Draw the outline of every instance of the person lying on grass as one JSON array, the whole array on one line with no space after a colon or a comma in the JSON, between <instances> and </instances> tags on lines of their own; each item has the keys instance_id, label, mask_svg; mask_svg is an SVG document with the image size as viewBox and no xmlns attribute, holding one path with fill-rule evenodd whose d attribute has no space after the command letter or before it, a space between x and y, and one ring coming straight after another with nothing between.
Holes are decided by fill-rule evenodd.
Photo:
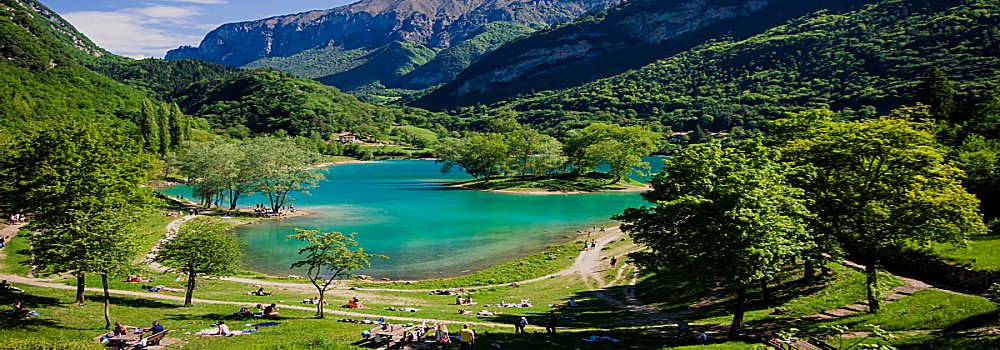
<instances>
[{"instance_id":1,"label":"person lying on grass","mask_svg":"<svg viewBox=\"0 0 1000 350\"><path fill-rule=\"evenodd\" d=\"M265 292L263 287L260 287L258 290L246 293L247 295L262 296L270 296L273 295L269 292Z\"/></svg>"}]
</instances>

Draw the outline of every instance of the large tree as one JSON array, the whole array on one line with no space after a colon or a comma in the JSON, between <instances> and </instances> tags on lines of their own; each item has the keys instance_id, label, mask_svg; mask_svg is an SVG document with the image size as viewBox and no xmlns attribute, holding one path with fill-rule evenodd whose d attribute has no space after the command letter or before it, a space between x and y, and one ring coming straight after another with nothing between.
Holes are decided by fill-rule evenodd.
<instances>
[{"instance_id":1,"label":"large tree","mask_svg":"<svg viewBox=\"0 0 1000 350\"><path fill-rule=\"evenodd\" d=\"M780 154L755 141L738 148L723 148L716 142L692 146L679 151L666 162L664 170L652 180L653 189L642 196L652 207L630 208L614 218L623 222L622 228L639 243L651 248L651 252L635 254L637 264L664 273L675 271L693 271L702 276L720 280L735 289L736 305L729 335L732 339L741 333L748 286L773 276L793 257L809 246L806 218L810 215L802 198L802 190L791 186L785 178L790 166L779 162Z\"/></svg>"},{"instance_id":2,"label":"large tree","mask_svg":"<svg viewBox=\"0 0 1000 350\"><path fill-rule=\"evenodd\" d=\"M272 211L276 212L293 199L289 196L295 192L305 192L316 187L325 177L319 168L315 170L314 166L318 161L320 154L299 148L292 139L269 136L251 139L245 142L244 147L247 161L244 166L254 173L255 180L254 189L268 198Z\"/></svg>"},{"instance_id":3,"label":"large tree","mask_svg":"<svg viewBox=\"0 0 1000 350\"><path fill-rule=\"evenodd\" d=\"M335 280L351 277L353 272L364 269L370 268L370 258L388 258L383 255L365 253L362 248L352 249L358 245L354 238L355 234L345 235L339 232L328 232L320 229L310 230L295 228L295 233L287 238L306 243L306 246L299 249L299 255L305 255L304 259L294 263L291 268L307 267L306 275L310 281L317 289L319 296L319 301L317 305L317 317L324 318L324 308L325 292Z\"/></svg>"},{"instance_id":4,"label":"large tree","mask_svg":"<svg viewBox=\"0 0 1000 350\"><path fill-rule=\"evenodd\" d=\"M594 123L583 129L571 131L568 136L564 146L564 152L568 158L570 168L575 172L581 173L592 170L602 164L610 165L610 173L616 176L613 183L619 181L622 177L634 172L642 173L649 170L649 164L643 161L641 157L650 155L657 150L662 136L646 127L636 126L621 126L612 124Z\"/></svg>"},{"instance_id":5,"label":"large tree","mask_svg":"<svg viewBox=\"0 0 1000 350\"><path fill-rule=\"evenodd\" d=\"M234 235L226 231L226 225L203 222L190 222L181 227L177 236L165 244L158 253L156 261L167 267L180 271L188 275L184 306L190 306L197 276L222 276L234 274L238 271L241 254L241 248L240 243Z\"/></svg>"},{"instance_id":6,"label":"large tree","mask_svg":"<svg viewBox=\"0 0 1000 350\"><path fill-rule=\"evenodd\" d=\"M945 153L931 134L932 124L925 108L918 107L895 111L893 116L872 120L849 122L835 122L820 118L814 120L813 126L785 144L786 154L812 172L802 186L820 223L848 250L864 260L867 278L867 294L869 310L873 312L879 309L877 290L877 266L886 249L897 249L908 243L925 244L931 242L961 242L969 235L986 231L981 216L977 210L978 200L962 186L963 172L944 157Z\"/></svg>"},{"instance_id":7,"label":"large tree","mask_svg":"<svg viewBox=\"0 0 1000 350\"><path fill-rule=\"evenodd\" d=\"M138 220L137 212L128 210L109 210L96 213L77 213L81 216L76 222L83 227L83 231L88 233L87 249L79 252L86 255L86 272L100 275L103 289L105 328L111 329L110 300L108 278L119 276L130 273L136 269L132 261L139 255L139 240L135 224Z\"/></svg>"},{"instance_id":8,"label":"large tree","mask_svg":"<svg viewBox=\"0 0 1000 350\"><path fill-rule=\"evenodd\" d=\"M15 143L18 152L0 160L0 166L9 170L0 187L0 200L16 212L33 213L34 217L29 227L38 233L31 238L30 249L39 272L58 273L69 272L77 277L77 303L84 303L84 284L93 252L86 250L93 238L86 226L77 221L83 214L90 215L113 209L128 209L145 205L151 197L151 190L142 186L150 160L142 151L140 145L113 127L66 118L56 118L26 127Z\"/></svg>"}]
</instances>

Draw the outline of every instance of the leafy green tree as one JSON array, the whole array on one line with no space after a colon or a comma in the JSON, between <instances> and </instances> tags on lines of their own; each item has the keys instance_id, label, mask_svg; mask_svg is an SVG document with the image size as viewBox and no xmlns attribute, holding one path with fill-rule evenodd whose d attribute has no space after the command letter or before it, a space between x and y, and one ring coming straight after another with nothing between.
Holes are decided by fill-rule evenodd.
<instances>
[{"instance_id":1,"label":"leafy green tree","mask_svg":"<svg viewBox=\"0 0 1000 350\"><path fill-rule=\"evenodd\" d=\"M88 235L85 250L78 252L86 256L87 272L101 275L104 301L104 316L107 330L111 328L110 301L108 282L108 277L122 276L135 270L133 261L139 254L139 239L135 223L140 219L134 210L118 210L101 211L95 214L79 213L81 217L77 222Z\"/></svg>"},{"instance_id":2,"label":"leafy green tree","mask_svg":"<svg viewBox=\"0 0 1000 350\"><path fill-rule=\"evenodd\" d=\"M876 292L878 263L886 249L896 249L909 242L924 244L931 242L962 242L967 235L986 231L981 216L977 210L978 200L962 186L963 173L951 162L946 160L941 146L934 141L930 122L913 120L927 114L911 109L875 120L844 122L820 121L806 138L789 141L785 148L791 159L813 171L804 186L813 211L824 226L819 229L831 232L845 248L864 258L869 309L872 313L880 308Z\"/></svg>"},{"instance_id":3,"label":"leafy green tree","mask_svg":"<svg viewBox=\"0 0 1000 350\"><path fill-rule=\"evenodd\" d=\"M442 172L448 172L456 166L463 168L468 174L476 178L484 178L488 179L507 170L507 163L509 152L509 148L502 134L491 133L489 134L472 133L461 139L444 139L435 150L442 163Z\"/></svg>"},{"instance_id":4,"label":"leafy green tree","mask_svg":"<svg viewBox=\"0 0 1000 350\"><path fill-rule=\"evenodd\" d=\"M247 157L246 167L252 170L255 175L254 189L268 197L272 211L276 212L293 199L289 196L294 192L303 192L316 187L319 181L326 178L318 169L312 167L318 160L320 154L299 148L292 139L267 136L256 138L246 141L244 145Z\"/></svg>"},{"instance_id":5,"label":"leafy green tree","mask_svg":"<svg viewBox=\"0 0 1000 350\"><path fill-rule=\"evenodd\" d=\"M31 252L34 256L34 264L44 273L70 273L77 277L77 303L83 304L85 275L91 272L90 263L94 253L86 250L94 236L77 220L85 214L90 215L118 208L130 209L147 204L152 196L151 189L142 186L149 162L139 145L116 129L107 126L70 119L55 118L39 122L17 137L15 145L17 152L0 160L0 168L8 169L0 187L0 201L16 212L35 213L29 227L39 233L31 237ZM95 247L94 252L101 251Z\"/></svg>"},{"instance_id":6,"label":"leafy green tree","mask_svg":"<svg viewBox=\"0 0 1000 350\"><path fill-rule=\"evenodd\" d=\"M594 123L581 130L575 130L569 133L564 146L564 152L568 158L570 168L575 172L581 173L595 169L599 165L603 163L610 165L610 173L615 175L614 183L618 182L622 177L634 172L649 171L649 164L642 161L642 157L651 154L656 151L662 136L645 127L635 126L623 126L600 123Z\"/></svg>"},{"instance_id":7,"label":"leafy green tree","mask_svg":"<svg viewBox=\"0 0 1000 350\"><path fill-rule=\"evenodd\" d=\"M917 85L911 103L921 103L930 107L930 114L936 118L947 120L951 118L955 109L955 91L951 82L948 78L944 71L936 66L931 66L922 77L921 82Z\"/></svg>"},{"instance_id":8,"label":"leafy green tree","mask_svg":"<svg viewBox=\"0 0 1000 350\"><path fill-rule=\"evenodd\" d=\"M162 246L155 261L165 266L187 274L186 292L184 305L190 307L197 276L221 276L234 274L238 271L241 254L241 248L240 243L234 235L226 232L226 225L206 222L194 222L185 224L181 227L176 237Z\"/></svg>"},{"instance_id":9,"label":"leafy green tree","mask_svg":"<svg viewBox=\"0 0 1000 350\"><path fill-rule=\"evenodd\" d=\"M319 301L317 305L317 318L324 318L324 307L325 293L331 284L337 280L351 277L354 271L370 268L370 258L388 258L384 255L365 253L362 248L352 249L358 245L354 238L355 234L345 235L339 232L328 232L320 229L310 230L295 228L295 233L287 238L306 243L306 247L299 248L298 255L305 255L304 259L294 263L291 268L308 267L306 275L317 289L319 296Z\"/></svg>"},{"instance_id":10,"label":"leafy green tree","mask_svg":"<svg viewBox=\"0 0 1000 350\"><path fill-rule=\"evenodd\" d=\"M810 214L802 198L803 191L790 185L786 177L790 167L780 162L780 153L753 141L739 148L724 148L717 142L692 146L679 151L666 161L665 169L652 180L653 190L643 194L643 199L655 205L651 207L631 208L613 218L623 222L622 229L639 243L651 248L651 252L635 254L637 264L663 273L670 271L696 271L699 276L720 279L735 289L735 310L729 334L730 339L738 337L742 330L748 286L779 273L782 265L810 246L806 222Z\"/></svg>"}]
</instances>

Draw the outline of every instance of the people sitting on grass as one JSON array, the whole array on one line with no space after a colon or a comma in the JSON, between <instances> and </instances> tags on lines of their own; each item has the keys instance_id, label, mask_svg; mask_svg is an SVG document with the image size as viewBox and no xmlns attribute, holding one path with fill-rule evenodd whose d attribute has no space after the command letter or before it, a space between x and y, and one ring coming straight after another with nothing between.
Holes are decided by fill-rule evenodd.
<instances>
[{"instance_id":1,"label":"people sitting on grass","mask_svg":"<svg viewBox=\"0 0 1000 350\"><path fill-rule=\"evenodd\" d=\"M225 322L220 320L217 324L218 331L215 335L222 336L230 336L233 334L232 333L229 328L225 323Z\"/></svg>"},{"instance_id":2,"label":"people sitting on grass","mask_svg":"<svg viewBox=\"0 0 1000 350\"><path fill-rule=\"evenodd\" d=\"M233 317L241 319L244 318L248 318L256 316L247 308L246 307L242 307L239 312L233 313Z\"/></svg>"},{"instance_id":3,"label":"people sitting on grass","mask_svg":"<svg viewBox=\"0 0 1000 350\"><path fill-rule=\"evenodd\" d=\"M19 318L36 317L40 316L40 314L27 308L26 304L19 300L14 302L13 307L9 310L4 311L3 314L19 319Z\"/></svg>"},{"instance_id":4,"label":"people sitting on grass","mask_svg":"<svg viewBox=\"0 0 1000 350\"><path fill-rule=\"evenodd\" d=\"M143 289L152 292L165 292L182 293L187 292L183 289L166 287L162 285L158 285L154 287L146 286L148 285L144 285L140 287Z\"/></svg>"},{"instance_id":5,"label":"people sitting on grass","mask_svg":"<svg viewBox=\"0 0 1000 350\"><path fill-rule=\"evenodd\" d=\"M304 304L308 304L317 305L321 303L326 306L327 302L328 301L324 300L320 301L318 297L313 297L309 299L303 299L302 303Z\"/></svg>"},{"instance_id":6,"label":"people sitting on grass","mask_svg":"<svg viewBox=\"0 0 1000 350\"><path fill-rule=\"evenodd\" d=\"M525 307L532 307L532 304L531 304L529 299L522 299L519 303L515 304L509 304L505 302L506 301L502 299L500 303L495 305L495 306L500 307L512 308Z\"/></svg>"},{"instance_id":7,"label":"people sitting on grass","mask_svg":"<svg viewBox=\"0 0 1000 350\"><path fill-rule=\"evenodd\" d=\"M360 302L357 297L355 297L350 300L347 303L344 307L349 308L357 308L355 309L365 308Z\"/></svg>"},{"instance_id":8,"label":"people sitting on grass","mask_svg":"<svg viewBox=\"0 0 1000 350\"><path fill-rule=\"evenodd\" d=\"M15 287L6 280L2 280L1 282L0 280L0 291L8 291L17 290Z\"/></svg>"},{"instance_id":9,"label":"people sitting on grass","mask_svg":"<svg viewBox=\"0 0 1000 350\"><path fill-rule=\"evenodd\" d=\"M139 275L129 275L125 282L130 283L145 283L152 282L152 280L145 280L143 279L141 274Z\"/></svg>"},{"instance_id":10,"label":"people sitting on grass","mask_svg":"<svg viewBox=\"0 0 1000 350\"><path fill-rule=\"evenodd\" d=\"M246 293L247 295L260 296L270 296L273 295L269 292L264 291L264 287L260 287L258 290Z\"/></svg>"},{"instance_id":11,"label":"people sitting on grass","mask_svg":"<svg viewBox=\"0 0 1000 350\"><path fill-rule=\"evenodd\" d=\"M264 318L265 317L277 317L278 315L278 309L276 305L277 304L272 303L272 304L264 308L262 313Z\"/></svg>"}]
</instances>

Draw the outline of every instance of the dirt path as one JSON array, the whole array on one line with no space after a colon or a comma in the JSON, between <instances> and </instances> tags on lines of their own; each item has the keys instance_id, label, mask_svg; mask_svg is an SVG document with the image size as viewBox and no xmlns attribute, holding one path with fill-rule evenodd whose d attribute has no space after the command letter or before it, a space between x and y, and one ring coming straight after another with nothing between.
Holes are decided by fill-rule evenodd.
<instances>
[{"instance_id":1,"label":"dirt path","mask_svg":"<svg viewBox=\"0 0 1000 350\"><path fill-rule=\"evenodd\" d=\"M509 327L509 325L489 322L442 320L411 317L401 317L394 315L343 311L334 309L324 309L326 314L340 315L351 317L364 317L375 318L382 317L391 320L410 322L442 322L452 324L467 324L491 327ZM39 281L35 279L17 276L3 276L3 278L13 283L60 290L75 290L77 287L63 284ZM135 291L109 290L110 294L131 296L141 298L165 300L179 302L185 301L183 296L149 293ZM192 303L222 305L231 305L239 307L248 307L252 302L240 302L199 299L192 299ZM285 309L309 311L316 311L315 307L279 304L279 309ZM98 288L85 288L90 292L104 292Z\"/></svg>"}]
</instances>

